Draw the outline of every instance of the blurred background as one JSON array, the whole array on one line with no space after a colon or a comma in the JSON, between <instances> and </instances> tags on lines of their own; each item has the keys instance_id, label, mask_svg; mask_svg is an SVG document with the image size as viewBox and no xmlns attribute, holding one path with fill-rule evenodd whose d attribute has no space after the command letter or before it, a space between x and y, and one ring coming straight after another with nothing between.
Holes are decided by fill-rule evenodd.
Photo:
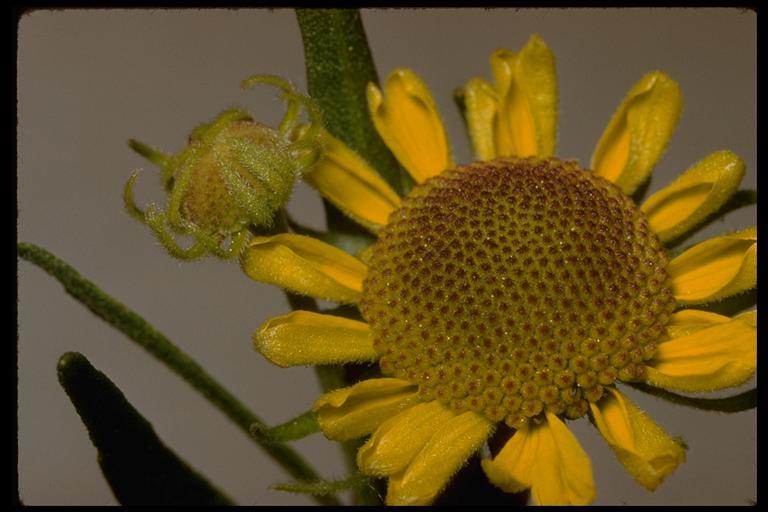
<instances>
[{"instance_id":1,"label":"blurred background","mask_svg":"<svg viewBox=\"0 0 768 512\"><path fill-rule=\"evenodd\" d=\"M300 35L292 10L89 10L32 11L20 19L18 35L18 239L45 247L149 320L266 421L275 424L308 410L320 390L311 368L279 369L265 362L252 348L250 335L266 319L289 311L282 290L248 280L236 264L209 260L183 264L168 257L149 231L122 211L122 186L134 169L143 169L135 192L139 204L163 199L157 171L125 144L133 137L170 152L181 150L191 129L229 107L245 107L261 122L275 126L284 108L270 88L241 91L238 83L250 74L279 74L306 91ZM457 162L468 162L472 157L451 92L475 75L490 78L488 56L498 46L518 51L532 32L542 36L557 56L560 105L558 155L588 164L595 142L627 90L647 71L660 68L680 83L686 103L678 128L654 175L648 193L659 189L706 154L728 148L744 158L749 170L741 188L756 187L756 13L737 9L366 9L361 12L380 77L399 65L414 69L431 88L447 126ZM56 361L64 351L80 351L115 382L169 446L241 504L310 504L306 497L267 490L269 484L288 479L246 436L175 375L67 295L56 281L24 260L18 264L18 442L20 495L25 504L116 504L97 466L95 451L76 412L56 380ZM598 504L749 504L756 494L756 411L725 415L683 408L629 389L628 394L672 435L681 435L689 445L688 460L653 494L632 481L586 418L569 424L593 460ZM342 476L344 468L338 447L317 434L295 444L329 478ZM321 228L322 206L314 192L299 183L289 207L299 221ZM755 224L755 208L737 211L702 231L692 241Z\"/></svg>"}]
</instances>

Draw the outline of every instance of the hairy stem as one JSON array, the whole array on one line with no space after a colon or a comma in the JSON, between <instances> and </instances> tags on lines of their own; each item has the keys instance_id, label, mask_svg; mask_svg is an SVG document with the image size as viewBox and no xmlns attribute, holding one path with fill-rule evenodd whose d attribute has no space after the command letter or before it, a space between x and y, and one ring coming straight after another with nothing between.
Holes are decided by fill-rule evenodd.
<instances>
[{"instance_id":1,"label":"hairy stem","mask_svg":"<svg viewBox=\"0 0 768 512\"><path fill-rule=\"evenodd\" d=\"M313 480L318 478L317 474L299 454L284 444L265 444L247 434L252 423L264 423L211 376L195 361L139 315L104 292L69 265L46 250L33 244L19 243L18 248L19 256L41 268L60 282L68 293L91 310L95 314L124 334L185 380L237 425L289 474L297 479ZM318 502L325 504L338 504L334 497L316 497Z\"/></svg>"}]
</instances>

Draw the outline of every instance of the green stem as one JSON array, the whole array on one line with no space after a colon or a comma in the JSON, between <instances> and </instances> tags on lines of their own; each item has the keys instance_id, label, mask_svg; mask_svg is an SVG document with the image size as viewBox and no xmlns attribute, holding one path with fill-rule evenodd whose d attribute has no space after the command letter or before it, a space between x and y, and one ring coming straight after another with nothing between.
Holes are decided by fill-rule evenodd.
<instances>
[{"instance_id":1,"label":"green stem","mask_svg":"<svg viewBox=\"0 0 768 512\"><path fill-rule=\"evenodd\" d=\"M326 393L335 389L345 387L347 383L344 378L343 368L333 365L317 365L313 368L322 390ZM316 312L319 310L316 301L312 298L291 293L286 290L285 294L292 309ZM356 453L361 443L356 441L340 442L346 466L352 475L357 471ZM355 488L355 504L362 505L371 505L380 504L377 495L367 486Z\"/></svg>"},{"instance_id":2,"label":"green stem","mask_svg":"<svg viewBox=\"0 0 768 512\"><path fill-rule=\"evenodd\" d=\"M322 495L333 492L337 492L349 489L353 489L370 486L370 479L366 476L357 473L352 475L348 479L329 481L312 481L308 482L304 481L290 482L275 484L270 488L281 491L295 493L303 493L317 495Z\"/></svg>"},{"instance_id":3,"label":"green stem","mask_svg":"<svg viewBox=\"0 0 768 512\"><path fill-rule=\"evenodd\" d=\"M320 428L315 411L307 411L299 416L281 424L270 428L265 425L254 423L250 429L252 435L264 438L265 442L281 442L298 440L318 432Z\"/></svg>"},{"instance_id":4,"label":"green stem","mask_svg":"<svg viewBox=\"0 0 768 512\"><path fill-rule=\"evenodd\" d=\"M70 295L88 307L92 312L127 336L180 376L212 403L247 434L252 423L264 423L209 375L203 368L139 315L108 295L66 263L44 249L33 244L19 243L18 256L38 266L59 281ZM318 478L317 474L297 452L282 444L263 444L249 435L261 448L293 477L304 480L313 480ZM317 499L324 504L337 504L336 498L323 497Z\"/></svg>"},{"instance_id":5,"label":"green stem","mask_svg":"<svg viewBox=\"0 0 768 512\"><path fill-rule=\"evenodd\" d=\"M369 115L366 89L369 83L378 84L378 77L373 61L359 11L355 9L297 9L296 14L303 42L308 91L310 95L318 104L322 113L324 128L370 163L395 190L401 194L411 185L409 179L378 135ZM348 222L342 213L324 200L328 229L331 234L365 235L365 230ZM327 390L346 385L343 369L339 367L325 366L316 369L321 385ZM373 488L366 486L355 490L355 504L381 504ZM343 443L345 458L352 474L356 472L356 454L357 443Z\"/></svg>"}]
</instances>

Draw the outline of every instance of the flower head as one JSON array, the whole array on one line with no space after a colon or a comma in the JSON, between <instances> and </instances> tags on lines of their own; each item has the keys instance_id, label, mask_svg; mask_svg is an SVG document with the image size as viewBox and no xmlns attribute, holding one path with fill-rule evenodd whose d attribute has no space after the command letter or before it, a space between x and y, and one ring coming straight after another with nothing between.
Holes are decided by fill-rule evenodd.
<instances>
[{"instance_id":1,"label":"flower head","mask_svg":"<svg viewBox=\"0 0 768 512\"><path fill-rule=\"evenodd\" d=\"M619 391L620 382L639 382L676 390L710 391L742 384L754 374L756 354L755 312L731 318L687 307L747 291L756 285L756 231L752 228L697 244L673 259L664 246L718 210L735 191L745 171L741 159L726 150L709 155L638 207L629 196L647 179L670 139L682 106L678 84L659 70L644 76L621 103L597 145L590 170L555 157L557 91L554 56L543 41L534 35L519 54L500 49L491 56L494 85L476 77L460 91L467 127L479 161L456 167L432 94L413 72L399 68L390 75L382 91L369 84L368 101L376 130L417 184L402 201L366 162L328 134L325 154L306 177L324 196L379 236L373 246L356 258L315 239L289 234L254 239L243 255L244 271L252 277L296 292L358 306L365 322L301 311L266 322L253 338L258 351L280 366L377 361L383 375L321 396L313 406L325 435L341 441L371 435L358 452L358 465L364 473L389 479L388 504L424 504L432 502L454 474L503 423L514 430L500 451L481 462L490 481L507 492L529 489L536 504L587 504L596 495L589 458L564 422L588 415L625 467L640 484L653 491L685 458L685 448Z\"/></svg>"}]
</instances>

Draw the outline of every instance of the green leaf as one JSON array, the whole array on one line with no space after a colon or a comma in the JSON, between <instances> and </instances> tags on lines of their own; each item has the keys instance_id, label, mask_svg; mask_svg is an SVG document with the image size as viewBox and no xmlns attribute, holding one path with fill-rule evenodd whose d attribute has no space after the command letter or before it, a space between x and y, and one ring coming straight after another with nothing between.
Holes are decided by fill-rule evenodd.
<instances>
[{"instance_id":1,"label":"green leaf","mask_svg":"<svg viewBox=\"0 0 768 512\"><path fill-rule=\"evenodd\" d=\"M262 423L254 423L250 429L252 436L261 438L265 443L278 443L302 439L319 431L320 427L316 415L313 411L309 411L284 423L271 428Z\"/></svg>"},{"instance_id":2,"label":"green leaf","mask_svg":"<svg viewBox=\"0 0 768 512\"><path fill-rule=\"evenodd\" d=\"M44 249L33 244L19 243L18 248L18 255L38 266L58 280L69 294L87 307L96 315L130 338L173 371L179 375L243 430L248 434L250 425L262 421L224 388L195 361L139 315L101 290L66 263ZM317 479L317 474L304 460L301 456L289 447L282 444L265 445L261 443L260 447L293 477L303 479ZM338 502L329 500L323 504L333 504Z\"/></svg>"},{"instance_id":3,"label":"green leaf","mask_svg":"<svg viewBox=\"0 0 768 512\"><path fill-rule=\"evenodd\" d=\"M702 410L727 413L733 413L740 412L755 408L757 405L757 392L756 388L747 391L733 396L722 398L705 398L691 397L675 393L643 383L627 383L629 386L675 404L686 406Z\"/></svg>"},{"instance_id":4,"label":"green leaf","mask_svg":"<svg viewBox=\"0 0 768 512\"><path fill-rule=\"evenodd\" d=\"M58 379L85 424L92 442L98 451L98 461L104 475L118 501L124 505L232 505L233 501L213 486L162 442L151 425L127 400L121 391L101 372L94 368L81 353L70 352L63 355L58 361Z\"/></svg>"},{"instance_id":5,"label":"green leaf","mask_svg":"<svg viewBox=\"0 0 768 512\"><path fill-rule=\"evenodd\" d=\"M378 136L369 115L365 86L370 82L378 85L378 77L369 48L359 11L355 9L297 9L296 14L303 41L308 89L309 95L319 104L323 117L323 124L328 131L368 161L396 191L402 192L404 173L391 153Z\"/></svg>"},{"instance_id":6,"label":"green leaf","mask_svg":"<svg viewBox=\"0 0 768 512\"><path fill-rule=\"evenodd\" d=\"M369 82L378 84L378 78L358 9L297 9L296 13L303 40L308 90L309 94L318 104L322 113L325 128L366 160L397 191L401 193L410 186L409 176L401 168L376 131L370 118L366 95L366 87ZM368 231L350 220L327 200L323 200L328 230L326 241L352 254L356 254L373 239Z\"/></svg>"},{"instance_id":7,"label":"green leaf","mask_svg":"<svg viewBox=\"0 0 768 512\"><path fill-rule=\"evenodd\" d=\"M378 78L358 9L297 9L297 17L303 41L308 89L310 95L318 104L323 115L323 124L330 133L348 146L369 163L400 195L413 185L410 176L403 171L376 131L370 118L365 88L369 82L378 84ZM352 222L328 201L324 200L329 236L335 238L330 242L353 254L369 245L370 235L366 230ZM323 389L328 390L346 385L341 367L321 366L315 369ZM369 486L355 491L355 504L377 504L381 501ZM354 469L356 444L345 443L345 453L349 467Z\"/></svg>"}]
</instances>

